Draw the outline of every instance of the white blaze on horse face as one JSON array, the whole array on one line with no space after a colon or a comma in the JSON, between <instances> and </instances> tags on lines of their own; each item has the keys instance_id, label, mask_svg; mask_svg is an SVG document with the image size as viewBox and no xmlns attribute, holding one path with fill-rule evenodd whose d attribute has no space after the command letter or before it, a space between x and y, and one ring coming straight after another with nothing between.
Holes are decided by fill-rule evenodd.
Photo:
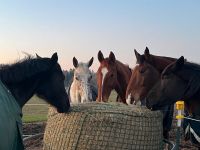
<instances>
[{"instance_id":1,"label":"white blaze on horse face","mask_svg":"<svg viewBox=\"0 0 200 150\"><path fill-rule=\"evenodd\" d=\"M105 77L108 72L108 69L105 67L104 66L101 70L102 76L102 83L101 87L102 86L101 96L101 100L102 102L102 98L103 86Z\"/></svg>"},{"instance_id":2,"label":"white blaze on horse face","mask_svg":"<svg viewBox=\"0 0 200 150\"><path fill-rule=\"evenodd\" d=\"M131 93L130 93L127 98L126 101L127 104L130 105L131 105Z\"/></svg>"},{"instance_id":3,"label":"white blaze on horse face","mask_svg":"<svg viewBox=\"0 0 200 150\"><path fill-rule=\"evenodd\" d=\"M91 84L88 79L90 75L86 74L84 75L82 75L82 79L81 84L82 90L83 94L82 92L81 102L84 103L82 102L92 101L92 92L90 87L91 85L89 84Z\"/></svg>"}]
</instances>

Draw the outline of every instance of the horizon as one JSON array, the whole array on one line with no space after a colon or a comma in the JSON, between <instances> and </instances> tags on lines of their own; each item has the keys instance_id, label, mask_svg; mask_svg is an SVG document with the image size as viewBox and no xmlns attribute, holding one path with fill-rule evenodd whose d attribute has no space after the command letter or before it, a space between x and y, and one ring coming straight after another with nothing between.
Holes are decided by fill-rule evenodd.
<instances>
[{"instance_id":1,"label":"horizon","mask_svg":"<svg viewBox=\"0 0 200 150\"><path fill-rule=\"evenodd\" d=\"M174 0L165 1L153 0L155 1L138 0L134 1L128 0L124 1L116 0L112 0L92 1L88 0L75 2L62 0L56 1L51 0L47 1L33 0L28 1L20 0L14 1L5 1L1 3L0 8L1 27L0 30L0 64L12 63L25 55L21 52L26 52L32 55L38 54L43 57L50 57L54 52L58 52L59 62L63 70L68 70L73 67L72 58L75 56L80 62L87 62L92 57L94 57L94 63L91 68L96 71L99 65L97 54L100 49L103 53L104 57L108 57L110 51L113 51L117 60L129 65L132 69L135 65L135 58L134 49L143 54L145 47L149 48L151 54L178 58L183 55L188 60L196 63L200 63L199 59L200 53L199 49L200 45L200 29L199 31L200 21L198 18L200 17L200 1L196 0L192 1L183 0L172 1Z\"/></svg>"}]
</instances>

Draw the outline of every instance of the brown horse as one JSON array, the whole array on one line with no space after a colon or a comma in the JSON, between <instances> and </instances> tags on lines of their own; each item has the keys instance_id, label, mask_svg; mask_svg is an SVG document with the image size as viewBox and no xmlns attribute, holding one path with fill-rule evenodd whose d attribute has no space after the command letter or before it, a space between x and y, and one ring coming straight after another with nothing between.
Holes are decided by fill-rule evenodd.
<instances>
[{"instance_id":1,"label":"brown horse","mask_svg":"<svg viewBox=\"0 0 200 150\"><path fill-rule=\"evenodd\" d=\"M172 62L173 62L174 58L165 57L159 56L155 56L150 54L148 48L146 48L144 55L140 55L135 49L135 53L138 65L134 68L126 93L127 103L130 104L130 98L134 99L134 103L136 103L140 100L143 105L145 105L146 97L148 93L153 87L160 79L161 74L160 73L164 68ZM173 112L173 105L160 108L164 116L163 121L163 134L164 138L168 139L169 135L168 134L171 128ZM154 66L154 62L159 63Z\"/></svg>"},{"instance_id":2,"label":"brown horse","mask_svg":"<svg viewBox=\"0 0 200 150\"><path fill-rule=\"evenodd\" d=\"M100 63L100 65L97 72L97 76L98 92L98 101L102 101L107 102L111 92L113 89L117 92L123 103L126 103L125 97L126 91L127 86L130 79L131 73L131 69L126 65L117 60L116 60L115 56L113 52L110 52L110 54L108 58L104 58L104 57L101 51L99 51L98 54L98 59Z\"/></svg>"},{"instance_id":3,"label":"brown horse","mask_svg":"<svg viewBox=\"0 0 200 150\"><path fill-rule=\"evenodd\" d=\"M148 47L147 46L144 52L144 55L141 56L145 58L142 58L142 60L145 59L145 61L152 65L161 73L165 68L167 66L171 63L176 61L177 59L175 58L162 56L158 56L150 54Z\"/></svg>"},{"instance_id":4,"label":"brown horse","mask_svg":"<svg viewBox=\"0 0 200 150\"><path fill-rule=\"evenodd\" d=\"M130 81L129 82L126 92L126 99L128 104L130 104L133 99L135 104L139 102L141 99L141 103L144 104L145 102L144 103L145 98L149 91L153 86L160 78L160 74L168 65L177 60L174 58L166 57L162 56L158 56L150 54L149 50L146 46L146 48L143 55L141 55L135 50L134 50L137 62L138 65L133 69Z\"/></svg>"},{"instance_id":5,"label":"brown horse","mask_svg":"<svg viewBox=\"0 0 200 150\"><path fill-rule=\"evenodd\" d=\"M178 100L182 100L185 101L186 105L187 112L191 115L188 117L196 119L200 119L200 100L199 102L200 96L200 65L192 63L186 62L185 61L183 56L176 61L167 66L162 73L161 78L150 91L147 96L147 99L146 104L148 108L152 108L154 110L158 110L164 106L169 105L174 103ZM186 138L188 138L199 147L200 147L200 132L199 125L200 127L200 122L191 120L184 120L184 127L186 135Z\"/></svg>"},{"instance_id":6,"label":"brown horse","mask_svg":"<svg viewBox=\"0 0 200 150\"><path fill-rule=\"evenodd\" d=\"M138 65L136 65L132 72L132 73L126 92L126 102L127 104L131 104L131 103L135 104L135 105L140 103L141 105L145 105L145 100L146 96L155 83L159 80L160 76L160 74L158 70L156 69L151 65L144 61L144 62Z\"/></svg>"},{"instance_id":7,"label":"brown horse","mask_svg":"<svg viewBox=\"0 0 200 150\"><path fill-rule=\"evenodd\" d=\"M189 114L190 112L193 116L198 115L200 118L200 100L199 102L200 94L200 65L192 63L186 62L185 63L184 57L180 57L178 60L168 65L162 73L161 79L151 90L148 94L147 99L148 104L147 106L152 108L156 110L163 106L175 103L178 100L184 100L186 104Z\"/></svg>"}]
</instances>

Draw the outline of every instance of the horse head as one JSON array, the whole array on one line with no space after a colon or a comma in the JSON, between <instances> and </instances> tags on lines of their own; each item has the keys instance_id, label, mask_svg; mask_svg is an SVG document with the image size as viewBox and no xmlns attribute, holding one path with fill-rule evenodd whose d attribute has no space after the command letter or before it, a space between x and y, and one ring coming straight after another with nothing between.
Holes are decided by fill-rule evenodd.
<instances>
[{"instance_id":1,"label":"horse head","mask_svg":"<svg viewBox=\"0 0 200 150\"><path fill-rule=\"evenodd\" d=\"M184 94L187 88L187 84L186 80L184 80L179 76L183 73L181 68L184 66L184 57L180 57L180 58L166 67L163 71L160 79L150 91L147 96L146 103L148 108L151 108L155 110L162 108L164 106L169 105L174 103L178 100L184 98Z\"/></svg>"},{"instance_id":2,"label":"horse head","mask_svg":"<svg viewBox=\"0 0 200 150\"><path fill-rule=\"evenodd\" d=\"M68 96L66 92L65 93L64 80L65 78L62 71L60 66L57 61L58 61L58 58L57 53L54 53L51 58L43 58L38 56L37 58L30 56L13 64L6 65L2 65L0 68L0 76L1 80L15 98L18 103L21 107L22 108L27 101L35 94L47 101L49 103L57 108L58 112L66 112L69 110L70 106Z\"/></svg>"},{"instance_id":3,"label":"horse head","mask_svg":"<svg viewBox=\"0 0 200 150\"><path fill-rule=\"evenodd\" d=\"M92 86L91 83L93 76L93 75L89 68L92 65L93 61L93 57L86 63L78 62L78 61L74 56L73 60L73 64L75 68L73 80L72 85L70 89L70 93L71 101L73 102L80 101L82 102L87 101L91 101L93 100L92 93L93 92L91 86Z\"/></svg>"},{"instance_id":4,"label":"horse head","mask_svg":"<svg viewBox=\"0 0 200 150\"><path fill-rule=\"evenodd\" d=\"M119 88L120 90L120 86L118 80L117 71L116 60L115 56L113 52L110 52L109 56L108 58L104 58L103 54L100 50L98 53L98 59L100 63L100 65L97 72L97 76L98 92L98 101L108 101L108 99L112 90L115 89Z\"/></svg>"},{"instance_id":5,"label":"horse head","mask_svg":"<svg viewBox=\"0 0 200 150\"><path fill-rule=\"evenodd\" d=\"M145 98L149 91L159 79L160 77L160 73L151 65L145 61L145 57L142 55L140 55L135 49L135 54L137 62L137 64L133 70L132 73L130 81L126 91L126 95L127 103L131 105L131 101L129 100L133 99L134 101L133 103L135 104L140 103L143 105L145 105Z\"/></svg>"},{"instance_id":6,"label":"horse head","mask_svg":"<svg viewBox=\"0 0 200 150\"><path fill-rule=\"evenodd\" d=\"M40 61L41 63L41 67L43 66L41 62L45 62L49 64L49 68L42 73L41 72L40 80L36 89L36 95L37 95L41 98L42 98L57 108L58 112L67 112L70 106L70 105L67 93L66 94L64 83L65 78L60 66L57 61L58 61L58 58L57 53L54 53L51 58L46 58L38 57L36 61Z\"/></svg>"}]
</instances>

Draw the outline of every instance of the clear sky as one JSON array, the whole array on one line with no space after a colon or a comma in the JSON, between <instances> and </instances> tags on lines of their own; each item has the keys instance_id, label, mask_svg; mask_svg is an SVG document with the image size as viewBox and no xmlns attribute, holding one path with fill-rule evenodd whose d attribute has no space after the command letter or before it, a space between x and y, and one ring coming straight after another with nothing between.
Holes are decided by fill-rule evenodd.
<instances>
[{"instance_id":1,"label":"clear sky","mask_svg":"<svg viewBox=\"0 0 200 150\"><path fill-rule=\"evenodd\" d=\"M93 69L95 70L99 64L97 58L97 52L101 49L106 57L112 49L115 54L116 58L124 63L129 64L132 68L135 64L134 48L142 54L147 45L151 53L161 55L176 57L183 55L189 60L199 63L200 59L200 0L109 0L23 0L5 0L0 2L0 63L9 63L24 57L22 51L32 54L37 53L42 56L46 56L50 57L56 50L59 56L59 61L63 69L68 69L72 67L72 59L75 55L79 61L88 61L93 55L94 61Z\"/></svg>"}]
</instances>

